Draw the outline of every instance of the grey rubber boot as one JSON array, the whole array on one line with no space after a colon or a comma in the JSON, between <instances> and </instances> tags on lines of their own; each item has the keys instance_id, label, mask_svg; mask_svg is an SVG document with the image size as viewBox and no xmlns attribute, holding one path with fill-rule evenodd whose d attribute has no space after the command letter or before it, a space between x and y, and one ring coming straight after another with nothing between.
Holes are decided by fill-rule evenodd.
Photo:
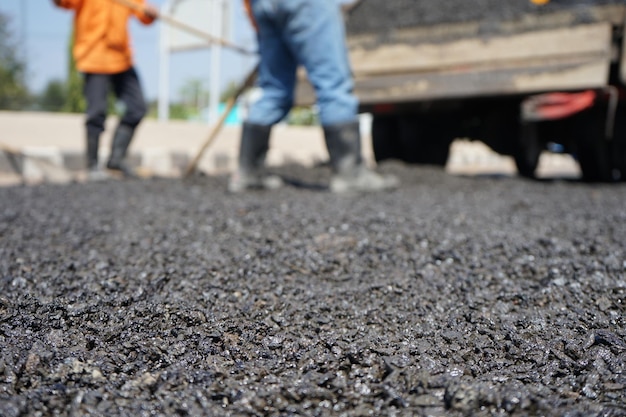
<instances>
[{"instance_id":1,"label":"grey rubber boot","mask_svg":"<svg viewBox=\"0 0 626 417\"><path fill-rule=\"evenodd\" d=\"M87 179L90 181L97 181L106 180L109 176L99 167L98 160L99 138L100 135L92 134L88 134L87 137L86 149L87 171Z\"/></svg>"},{"instance_id":2,"label":"grey rubber boot","mask_svg":"<svg viewBox=\"0 0 626 417\"><path fill-rule=\"evenodd\" d=\"M230 179L228 187L229 191L235 193L253 189L275 189L280 188L283 184L282 179L275 175L271 175L266 172L265 165L265 161L268 149L271 130L272 126L261 125L245 122L242 128L242 133L237 170Z\"/></svg>"},{"instance_id":3,"label":"grey rubber boot","mask_svg":"<svg viewBox=\"0 0 626 417\"><path fill-rule=\"evenodd\" d=\"M99 139L99 135L88 134L87 137L86 149L87 169L92 170L98 167L98 159Z\"/></svg>"},{"instance_id":4,"label":"grey rubber boot","mask_svg":"<svg viewBox=\"0 0 626 417\"><path fill-rule=\"evenodd\" d=\"M333 172L330 182L330 190L335 193L372 192L393 189L399 185L399 181L395 176L379 174L369 169L363 161L361 151L361 139L358 121L339 124L323 126L326 143L330 157L330 161Z\"/></svg>"},{"instance_id":5,"label":"grey rubber boot","mask_svg":"<svg viewBox=\"0 0 626 417\"><path fill-rule=\"evenodd\" d=\"M106 166L110 170L117 171L127 178L136 178L137 176L135 172L126 164L125 159L127 151L134 134L135 129L129 126L120 124L117 128L114 135L112 143L111 154Z\"/></svg>"}]
</instances>

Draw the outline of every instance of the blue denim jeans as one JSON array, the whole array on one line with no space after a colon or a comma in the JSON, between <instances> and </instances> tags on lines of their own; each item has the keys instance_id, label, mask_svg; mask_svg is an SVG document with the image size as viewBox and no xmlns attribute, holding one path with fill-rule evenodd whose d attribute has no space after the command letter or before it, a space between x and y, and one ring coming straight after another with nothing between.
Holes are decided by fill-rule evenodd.
<instances>
[{"instance_id":1,"label":"blue denim jeans","mask_svg":"<svg viewBox=\"0 0 626 417\"><path fill-rule=\"evenodd\" d=\"M324 126L355 121L357 117L358 102L352 91L353 83L345 40L345 31L340 8L336 0L252 0L252 11L257 23L260 59L258 86L263 90L259 100L252 104L247 122L263 125L273 125L285 117L293 105L296 79L296 72L298 65L303 65L316 92L320 121Z\"/></svg>"}]
</instances>

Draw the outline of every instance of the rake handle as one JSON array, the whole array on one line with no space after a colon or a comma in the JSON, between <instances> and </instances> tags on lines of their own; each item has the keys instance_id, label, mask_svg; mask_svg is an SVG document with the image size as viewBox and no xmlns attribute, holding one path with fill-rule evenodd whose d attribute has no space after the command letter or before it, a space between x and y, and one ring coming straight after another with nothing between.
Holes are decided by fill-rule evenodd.
<instances>
[{"instance_id":1,"label":"rake handle","mask_svg":"<svg viewBox=\"0 0 626 417\"><path fill-rule=\"evenodd\" d=\"M177 20L169 16L157 13L156 18L161 20L174 27L181 29L207 41L211 44L223 46L244 54L254 54L254 52L221 38L216 37L183 22ZM145 13L145 8L142 6L137 4L130 0L110 0L114 2L127 7L135 11Z\"/></svg>"},{"instance_id":2,"label":"rake handle","mask_svg":"<svg viewBox=\"0 0 626 417\"><path fill-rule=\"evenodd\" d=\"M245 80L240 86L233 96L229 100L223 113L217 123L211 131L208 138L188 166L182 178L188 178L195 171L197 166L205 151L215 139L223 126L229 114L233 108L241 94L254 84L257 74L258 67L255 67L248 75Z\"/></svg>"}]
</instances>

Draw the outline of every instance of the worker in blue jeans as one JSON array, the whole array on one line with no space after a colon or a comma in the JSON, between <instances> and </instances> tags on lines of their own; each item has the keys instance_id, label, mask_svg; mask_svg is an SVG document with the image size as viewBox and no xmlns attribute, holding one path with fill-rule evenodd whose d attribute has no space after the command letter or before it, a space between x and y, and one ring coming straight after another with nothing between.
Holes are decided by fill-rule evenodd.
<instances>
[{"instance_id":1,"label":"worker in blue jeans","mask_svg":"<svg viewBox=\"0 0 626 417\"><path fill-rule=\"evenodd\" d=\"M366 167L361 154L361 139L357 112L358 102L352 91L353 85L345 38L345 31L340 7L336 0L245 0L253 22L257 29L260 59L257 83L262 92L260 98L251 105L247 119L243 126L240 149L238 170L232 176L229 185L229 191L239 192L251 189L273 189L282 186L282 180L278 177L267 173L265 169L265 158L268 150L271 128L288 114L293 104L297 66L303 65L316 92L319 115L323 130L333 172L330 183L330 190L337 193L378 191L394 188L399 183L396 177L378 174Z\"/></svg>"}]
</instances>

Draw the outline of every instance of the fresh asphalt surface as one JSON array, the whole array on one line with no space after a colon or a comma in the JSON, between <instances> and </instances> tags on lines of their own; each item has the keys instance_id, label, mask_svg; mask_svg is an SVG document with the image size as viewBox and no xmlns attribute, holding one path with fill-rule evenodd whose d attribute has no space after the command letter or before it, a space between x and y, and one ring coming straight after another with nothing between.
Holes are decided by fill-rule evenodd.
<instances>
[{"instance_id":1,"label":"fresh asphalt surface","mask_svg":"<svg viewBox=\"0 0 626 417\"><path fill-rule=\"evenodd\" d=\"M167 179L2 187L0 195L0 416L283 415L429 415L440 416L493 415L626 416L626 249L626 187L621 184L586 184L570 180L530 181L510 176L457 176L432 168L416 168L393 163L380 167L401 177L402 185L397 191L372 195L334 196L324 189L329 173L326 167L283 166L277 169L291 185L275 192L226 193L226 176L199 176L186 181Z\"/></svg>"}]
</instances>

